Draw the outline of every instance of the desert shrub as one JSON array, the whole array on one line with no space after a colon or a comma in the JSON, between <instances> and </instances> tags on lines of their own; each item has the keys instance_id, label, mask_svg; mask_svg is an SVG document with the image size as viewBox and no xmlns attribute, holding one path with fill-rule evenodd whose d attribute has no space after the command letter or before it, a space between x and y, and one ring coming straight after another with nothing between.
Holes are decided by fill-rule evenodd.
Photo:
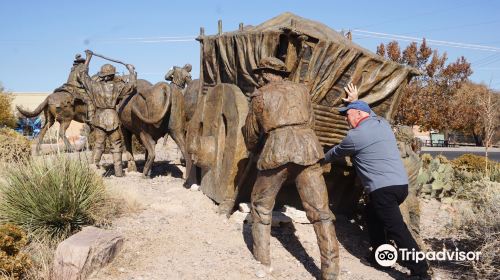
<instances>
[{"instance_id":1,"label":"desert shrub","mask_svg":"<svg viewBox=\"0 0 500 280\"><path fill-rule=\"evenodd\" d=\"M40 236L48 235L54 237L66 236L83 226L93 224L99 219L101 205L106 202L102 178L92 170L85 160L71 159L62 155L50 157L42 157L8 166L3 175L4 180L0 181L0 221L20 226L28 232Z\"/></svg>"},{"instance_id":2,"label":"desert shrub","mask_svg":"<svg viewBox=\"0 0 500 280\"><path fill-rule=\"evenodd\" d=\"M424 164L419 173L417 181L421 186L419 192L423 197L441 199L445 198L462 199L468 200L473 198L478 190L476 182L481 181L485 178L484 173L484 168L485 158L480 156L466 154L454 160L450 161L444 157L439 155L434 159L429 155L424 154L423 157ZM490 173L487 179L493 181L500 181L500 164L490 161Z\"/></svg>"},{"instance_id":3,"label":"desert shrub","mask_svg":"<svg viewBox=\"0 0 500 280\"><path fill-rule=\"evenodd\" d=\"M13 128L15 127L17 121L16 118L13 113L12 107L12 103L13 99L12 95L7 92L5 92L3 87L0 83L0 127L4 127L5 126Z\"/></svg>"},{"instance_id":4,"label":"desert shrub","mask_svg":"<svg viewBox=\"0 0 500 280\"><path fill-rule=\"evenodd\" d=\"M30 141L20 134L13 130L9 128L0 128L0 162L15 162L28 159L31 154L31 145Z\"/></svg>"},{"instance_id":5,"label":"desert shrub","mask_svg":"<svg viewBox=\"0 0 500 280\"><path fill-rule=\"evenodd\" d=\"M452 159L452 164L456 169L471 173L471 174L475 174L479 175L480 174L484 175L485 171L485 167L486 159L485 157L471 154L465 154L453 160ZM487 177L492 181L500 182L500 163L496 162L497 161L488 160L489 171Z\"/></svg>"},{"instance_id":6,"label":"desert shrub","mask_svg":"<svg viewBox=\"0 0 500 280\"><path fill-rule=\"evenodd\" d=\"M453 160L452 161L453 165L458 168L464 168L468 171L475 172L484 172L485 170L485 165L486 159L485 157L472 154L464 154L459 157ZM488 165L492 167L496 166L497 167L497 169L500 164L500 163L490 160L488 160Z\"/></svg>"},{"instance_id":7,"label":"desert shrub","mask_svg":"<svg viewBox=\"0 0 500 280\"><path fill-rule=\"evenodd\" d=\"M437 160L442 164L446 164L450 162L446 157L440 154L441 155L438 155L434 158Z\"/></svg>"},{"instance_id":8,"label":"desert shrub","mask_svg":"<svg viewBox=\"0 0 500 280\"><path fill-rule=\"evenodd\" d=\"M473 269L478 279L500 279L500 244L500 183L483 180L475 182L471 188L475 195L468 196L471 203L471 207L460 208L459 220L454 222L455 228L463 238L462 242L469 244L470 248L475 251L480 251L481 253L479 260L473 263Z\"/></svg>"},{"instance_id":9,"label":"desert shrub","mask_svg":"<svg viewBox=\"0 0 500 280\"><path fill-rule=\"evenodd\" d=\"M26 254L21 252L27 244L27 240L26 233L19 228L13 225L8 224L0 226L0 273L3 277L7 277L10 279L22 279L32 266L30 258Z\"/></svg>"}]
</instances>

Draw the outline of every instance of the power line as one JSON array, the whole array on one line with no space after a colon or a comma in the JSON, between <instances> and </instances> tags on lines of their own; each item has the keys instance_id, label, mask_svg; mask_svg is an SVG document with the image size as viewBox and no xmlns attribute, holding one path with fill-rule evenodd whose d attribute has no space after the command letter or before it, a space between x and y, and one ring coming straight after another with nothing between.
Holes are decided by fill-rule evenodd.
<instances>
[{"instance_id":1,"label":"power line","mask_svg":"<svg viewBox=\"0 0 500 280\"><path fill-rule=\"evenodd\" d=\"M192 42L194 41L196 37L192 36L183 36L181 37L146 37L140 38L142 37L132 38L127 38L105 39L100 39L92 40L93 42L108 43L151 43L184 42Z\"/></svg>"},{"instance_id":2,"label":"power line","mask_svg":"<svg viewBox=\"0 0 500 280\"><path fill-rule=\"evenodd\" d=\"M481 67L489 65L498 62L496 61L500 61L500 56L499 56L495 58L487 61L482 62L478 64L475 64L476 68L478 66L482 66Z\"/></svg>"},{"instance_id":3,"label":"power line","mask_svg":"<svg viewBox=\"0 0 500 280\"><path fill-rule=\"evenodd\" d=\"M488 61L496 57L500 56L500 54L496 53L494 54L492 54L482 58L472 62L470 63L475 64L480 64L484 62Z\"/></svg>"},{"instance_id":4,"label":"power line","mask_svg":"<svg viewBox=\"0 0 500 280\"><path fill-rule=\"evenodd\" d=\"M155 39L153 40L162 39L194 39L197 37L195 36L190 35L188 36L166 36L148 37L131 37L117 38L114 40L146 40Z\"/></svg>"},{"instance_id":5,"label":"power line","mask_svg":"<svg viewBox=\"0 0 500 280\"><path fill-rule=\"evenodd\" d=\"M426 42L430 44L444 46L459 48L486 51L496 52L500 52L500 48L496 47L481 45L455 42L439 40L430 39L426 39ZM357 29L351 31L358 36L367 37L389 39L400 41L419 41L423 39L423 38L414 37L395 34L386 33L369 31Z\"/></svg>"},{"instance_id":6,"label":"power line","mask_svg":"<svg viewBox=\"0 0 500 280\"><path fill-rule=\"evenodd\" d=\"M500 51L500 48L491 46L489 46L474 44L463 43L447 41L430 39L426 39L426 42L430 42L442 44L447 44L455 46L462 46L466 47L479 48L487 50ZM390 37L405 39L410 40L422 40L423 38L407 36L403 35L394 34L378 32L369 31L365 30L355 29L356 30L352 30L352 32L364 33L374 35Z\"/></svg>"},{"instance_id":7,"label":"power line","mask_svg":"<svg viewBox=\"0 0 500 280\"><path fill-rule=\"evenodd\" d=\"M404 35L414 34L416 33L429 32L435 31L448 30L463 28L476 26L485 25L493 23L500 22L500 20L491 20L484 22L476 23L461 25L447 27L435 28L423 30L419 31L411 32L404 33Z\"/></svg>"},{"instance_id":8,"label":"power line","mask_svg":"<svg viewBox=\"0 0 500 280\"><path fill-rule=\"evenodd\" d=\"M474 69L475 70L485 70L492 71L490 70L496 71L500 70L500 67L479 67Z\"/></svg>"},{"instance_id":9,"label":"power line","mask_svg":"<svg viewBox=\"0 0 500 280\"><path fill-rule=\"evenodd\" d=\"M361 26L355 28L364 28L371 27L383 24L398 22L410 20L418 17L431 15L436 14L438 14L444 11L445 12L449 12L453 10L473 5L473 3L467 3L464 1L465 2L460 5L455 5L452 7L443 8L435 10L425 12L417 13L410 17L410 16L399 17L372 24Z\"/></svg>"}]
</instances>

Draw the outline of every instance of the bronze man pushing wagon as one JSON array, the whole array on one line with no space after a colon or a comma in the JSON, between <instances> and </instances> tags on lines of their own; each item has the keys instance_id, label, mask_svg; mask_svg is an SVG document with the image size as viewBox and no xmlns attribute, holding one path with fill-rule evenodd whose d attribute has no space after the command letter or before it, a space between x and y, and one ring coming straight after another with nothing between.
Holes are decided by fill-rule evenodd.
<instances>
[{"instance_id":1,"label":"bronze man pushing wagon","mask_svg":"<svg viewBox=\"0 0 500 280\"><path fill-rule=\"evenodd\" d=\"M391 121L402 98L402 89L412 77L418 74L414 69L386 60L353 43L340 34L320 23L301 18L287 12L257 26L240 26L239 31L223 32L220 23L218 35L205 36L203 29L198 39L201 46L200 85L195 112L187 127L187 147L200 173L201 191L220 204L219 212L230 214L236 201L247 200L255 180L264 169L259 168L259 162L263 157L245 148L242 130L249 111L253 112L254 104L248 103L264 84L260 76L254 72L262 58L274 57L284 62L285 71L291 72L286 79L301 85L310 97L315 120L313 129L323 149L328 149L337 144L344 138L350 127L336 109L343 104L344 87L351 82L359 87L359 98L369 104L374 112ZM350 161L335 163L325 176L330 202L334 211L343 212L353 212L363 189L355 183L355 174ZM276 154L285 153L288 148L285 142L276 145ZM301 149L311 149L315 143L302 144ZM289 187L276 198L289 193ZM293 148L298 155L303 151ZM265 131L266 127L260 127L259 131Z\"/></svg>"}]
</instances>

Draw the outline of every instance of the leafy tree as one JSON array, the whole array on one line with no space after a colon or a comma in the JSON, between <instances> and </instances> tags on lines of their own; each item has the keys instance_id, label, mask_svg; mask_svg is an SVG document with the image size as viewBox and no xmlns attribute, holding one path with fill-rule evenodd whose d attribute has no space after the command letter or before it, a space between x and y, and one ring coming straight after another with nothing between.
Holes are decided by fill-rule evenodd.
<instances>
[{"instance_id":1,"label":"leafy tree","mask_svg":"<svg viewBox=\"0 0 500 280\"><path fill-rule=\"evenodd\" d=\"M481 145L483 132L484 120L480 115L482 105L481 103L482 97L491 94L485 85L466 82L458 89L451 103L451 107L453 108L454 116L450 121L451 127L452 129L460 131L473 136L477 145Z\"/></svg>"},{"instance_id":2,"label":"leafy tree","mask_svg":"<svg viewBox=\"0 0 500 280\"><path fill-rule=\"evenodd\" d=\"M0 83L0 127L4 127L5 126L13 128L16 124L16 118L13 113L12 108L12 104L13 98L11 94L5 91L2 85Z\"/></svg>"},{"instance_id":3,"label":"leafy tree","mask_svg":"<svg viewBox=\"0 0 500 280\"><path fill-rule=\"evenodd\" d=\"M451 124L456 113L451 104L457 91L464 82L468 81L468 77L472 74L471 64L462 56L454 62L447 64L447 56L444 52L441 56L438 51L430 48L427 44L424 38L422 42L419 46L415 41L411 43L401 52L398 42L394 41L387 44L380 44L377 48L377 53L382 56L393 61L413 67L420 71L422 75L414 78L404 89L402 101L396 116L396 122L407 125L419 125L424 129L429 130L434 129L447 131L452 126Z\"/></svg>"}]
</instances>

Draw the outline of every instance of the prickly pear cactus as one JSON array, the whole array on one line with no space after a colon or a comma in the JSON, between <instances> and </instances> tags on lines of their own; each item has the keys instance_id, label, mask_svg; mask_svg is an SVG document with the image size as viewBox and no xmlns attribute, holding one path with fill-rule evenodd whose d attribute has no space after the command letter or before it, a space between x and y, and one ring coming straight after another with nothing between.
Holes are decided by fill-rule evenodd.
<instances>
[{"instance_id":1,"label":"prickly pear cactus","mask_svg":"<svg viewBox=\"0 0 500 280\"><path fill-rule=\"evenodd\" d=\"M449 196L453 193L455 181L455 172L452 165L447 159L442 156L439 156L434 159L431 159L426 167L422 168L417 179L418 183L422 184L422 187L420 189L420 195L427 198L441 198Z\"/></svg>"}]
</instances>

